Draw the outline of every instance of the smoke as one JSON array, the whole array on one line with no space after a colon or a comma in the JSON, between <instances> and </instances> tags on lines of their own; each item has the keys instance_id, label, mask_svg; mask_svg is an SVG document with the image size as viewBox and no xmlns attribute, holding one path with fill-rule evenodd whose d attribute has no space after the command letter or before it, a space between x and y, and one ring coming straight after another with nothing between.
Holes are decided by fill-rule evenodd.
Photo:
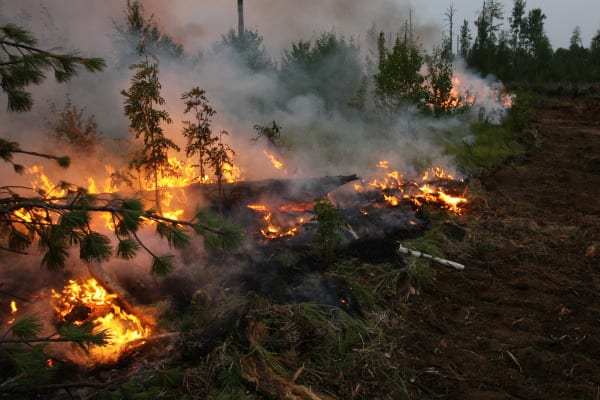
<instances>
[{"instance_id":1,"label":"smoke","mask_svg":"<svg viewBox=\"0 0 600 400\"><path fill-rule=\"evenodd\" d=\"M304 89L331 82L319 77L306 76L296 89L290 88L290 83L269 71L251 70L232 50L214 51L215 45L237 22L235 2L200 0L143 0L146 16L152 15L160 30L184 46L185 57L173 59L165 53L157 53L163 95L173 123L164 127L166 135L183 147L182 122L191 116L183 114L182 93L196 86L205 89L211 105L217 112L213 120L213 130L230 132L225 139L236 152L235 163L241 168L246 179L358 174L366 178L377 171L378 160L388 159L391 167L414 176L433 163L448 168L453 164L433 138L441 132L464 127L464 121L458 118L441 121L417 116L408 109L383 125L369 112L331 105L331 99L349 86L342 80L327 93ZM56 181L63 180L86 186L90 176L101 182L108 177L103 166L110 163L116 169L127 167L128 159L126 142L132 138L123 109L121 90L129 88L132 73L127 66L141 60L134 52L135 39L120 35L115 27L125 25L125 0L73 0L21 1L0 0L0 23L13 22L32 30L44 48L79 49L83 56L103 57L108 63L105 71L92 74L84 72L66 84L58 84L50 78L41 86L31 88L35 103L33 110L25 114L0 113L1 137L20 142L23 149L62 154L73 150L48 139L49 122L57 117L50 112L49 102L60 108L69 97L74 105L84 108L86 116L93 115L104 135L104 146L91 156L72 154L72 167L66 170L44 163L46 173ZM373 60L373 38L368 32L384 31L391 38L404 31L412 8L413 36L427 49L440 40L440 27L420 23L418 8L407 1L313 0L298 1L254 0L246 3L246 27L257 31L264 39L262 46L276 67L281 66L281 57L295 42L319 39L323 32L334 32L335 36L357 46L363 75L370 81L373 72L364 60L368 54ZM275 151L285 164L282 171L275 170L263 153L268 143L254 140L257 135L253 125L269 126L275 120L282 128L283 146ZM485 110L503 111L493 95L486 91L490 84L459 67L464 79L478 87L476 97ZM126 269L116 262L110 266L111 271L131 271L130 282L138 282L150 270L144 258L127 263ZM204 263L202 245L196 245L182 254L182 270L190 263ZM5 163L0 168L4 183L22 182L29 177L16 176ZM165 246L151 235L143 236L151 248ZM23 271L34 271L28 261L18 258ZM18 159L24 164L37 163L35 159ZM343 65L351 65L346 58L335 59ZM367 85L367 97L372 96L373 86ZM194 206L202 199L190 199L187 203ZM0 107L6 107L6 97L1 96Z\"/></svg>"}]
</instances>

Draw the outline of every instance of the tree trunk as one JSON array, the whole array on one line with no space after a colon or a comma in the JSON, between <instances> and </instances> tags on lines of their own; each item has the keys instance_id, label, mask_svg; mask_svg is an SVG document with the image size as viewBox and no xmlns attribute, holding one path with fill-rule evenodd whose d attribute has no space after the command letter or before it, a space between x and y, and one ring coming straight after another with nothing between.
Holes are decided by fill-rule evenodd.
<instances>
[{"instance_id":1,"label":"tree trunk","mask_svg":"<svg viewBox=\"0 0 600 400\"><path fill-rule=\"evenodd\" d=\"M243 3L243 0L238 0L237 5L238 3L238 38L242 40L245 32L244 21Z\"/></svg>"}]
</instances>

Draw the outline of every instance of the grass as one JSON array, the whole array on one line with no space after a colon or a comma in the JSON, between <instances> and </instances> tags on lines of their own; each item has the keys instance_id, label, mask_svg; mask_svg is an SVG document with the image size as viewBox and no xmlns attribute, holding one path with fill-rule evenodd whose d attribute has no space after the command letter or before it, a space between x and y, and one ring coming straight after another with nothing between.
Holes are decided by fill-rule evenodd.
<instances>
[{"instance_id":1,"label":"grass","mask_svg":"<svg viewBox=\"0 0 600 400\"><path fill-rule=\"evenodd\" d=\"M487 122L477 122L470 125L468 135L463 131L447 133L444 139L447 154L454 156L460 168L465 172L473 176L496 168L511 160L517 159L523 156L527 150L536 145L537 141L530 128L533 117L532 105L534 100L530 93L520 93L516 97L512 107L500 125Z\"/></svg>"}]
</instances>

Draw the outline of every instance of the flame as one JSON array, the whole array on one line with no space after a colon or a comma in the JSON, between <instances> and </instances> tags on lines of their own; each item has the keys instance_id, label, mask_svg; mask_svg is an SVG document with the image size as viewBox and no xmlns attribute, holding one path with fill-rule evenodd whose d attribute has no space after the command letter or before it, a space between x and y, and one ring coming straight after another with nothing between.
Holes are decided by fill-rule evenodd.
<instances>
[{"instance_id":1,"label":"flame","mask_svg":"<svg viewBox=\"0 0 600 400\"><path fill-rule=\"evenodd\" d=\"M17 306L16 301L12 300L10 303L11 314L13 315L18 311L18 307Z\"/></svg>"},{"instance_id":2,"label":"flame","mask_svg":"<svg viewBox=\"0 0 600 400\"><path fill-rule=\"evenodd\" d=\"M280 170L283 168L283 164L280 160L276 158L276 156L270 153L266 150L263 150L264 155L268 158L276 169Z\"/></svg>"},{"instance_id":3,"label":"flame","mask_svg":"<svg viewBox=\"0 0 600 400\"><path fill-rule=\"evenodd\" d=\"M34 176L34 179L31 183L32 189L42 191L46 196L63 197L67 195L67 190L62 188L58 185L54 184L44 172L43 167L35 165L31 167L26 169L26 173Z\"/></svg>"},{"instance_id":4,"label":"flame","mask_svg":"<svg viewBox=\"0 0 600 400\"><path fill-rule=\"evenodd\" d=\"M460 196L455 196L448 193L441 185L443 182L456 181L462 182L462 180L458 180L451 174L439 167L434 167L427 170L421 175L420 182L414 181L406 181L398 171L387 172L385 178L372 180L367 184L382 191L385 202L390 206L395 207L399 205L402 199L409 201L417 206L421 206L425 203L439 204L443 208L460 215L463 211L463 208L468 202L467 198ZM389 161L383 160L377 164L377 167L387 170L389 167ZM354 186L355 190L360 191L364 190L363 185L355 184Z\"/></svg>"},{"instance_id":5,"label":"flame","mask_svg":"<svg viewBox=\"0 0 600 400\"><path fill-rule=\"evenodd\" d=\"M46 361L46 366L49 368L53 368L54 366L54 360L52 358L48 358Z\"/></svg>"},{"instance_id":6,"label":"flame","mask_svg":"<svg viewBox=\"0 0 600 400\"><path fill-rule=\"evenodd\" d=\"M304 224L305 220L303 217L297 217L292 224L285 227L279 226L273 219L273 214L267 206L263 204L250 204L246 207L261 214L262 214L263 228L258 231L267 239L274 239L295 236L299 229L298 226ZM312 209L312 203L301 203L297 204L280 206L279 211L284 212L303 212Z\"/></svg>"},{"instance_id":7,"label":"flame","mask_svg":"<svg viewBox=\"0 0 600 400\"><path fill-rule=\"evenodd\" d=\"M93 322L97 331L106 331L108 335L107 345L90 348L90 354L96 361L103 362L116 361L120 353L126 348L129 342L147 337L151 332L150 328L144 327L137 317L122 310L118 303L118 296L107 292L95 279L89 279L82 284L74 280L70 280L60 293L52 289L52 297L57 300L54 308L62 322L71 322L77 325L81 325L87 322Z\"/></svg>"}]
</instances>

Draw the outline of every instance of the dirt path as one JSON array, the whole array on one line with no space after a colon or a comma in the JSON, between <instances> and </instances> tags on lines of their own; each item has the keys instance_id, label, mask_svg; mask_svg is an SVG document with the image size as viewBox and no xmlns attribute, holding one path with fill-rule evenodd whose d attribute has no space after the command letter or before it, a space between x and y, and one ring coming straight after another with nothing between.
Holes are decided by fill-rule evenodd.
<instances>
[{"instance_id":1,"label":"dirt path","mask_svg":"<svg viewBox=\"0 0 600 400\"><path fill-rule=\"evenodd\" d=\"M600 399L600 100L580 99L547 100L536 108L539 145L520 165L505 167L482 182L486 195L464 220L468 233L467 241L476 257L458 253L451 256L469 266L464 273L441 268L436 275L436 281L420 296L412 296L402 312L411 331L403 340L406 350L406 365L417 369L410 390L412 398L485 399Z\"/></svg>"}]
</instances>

